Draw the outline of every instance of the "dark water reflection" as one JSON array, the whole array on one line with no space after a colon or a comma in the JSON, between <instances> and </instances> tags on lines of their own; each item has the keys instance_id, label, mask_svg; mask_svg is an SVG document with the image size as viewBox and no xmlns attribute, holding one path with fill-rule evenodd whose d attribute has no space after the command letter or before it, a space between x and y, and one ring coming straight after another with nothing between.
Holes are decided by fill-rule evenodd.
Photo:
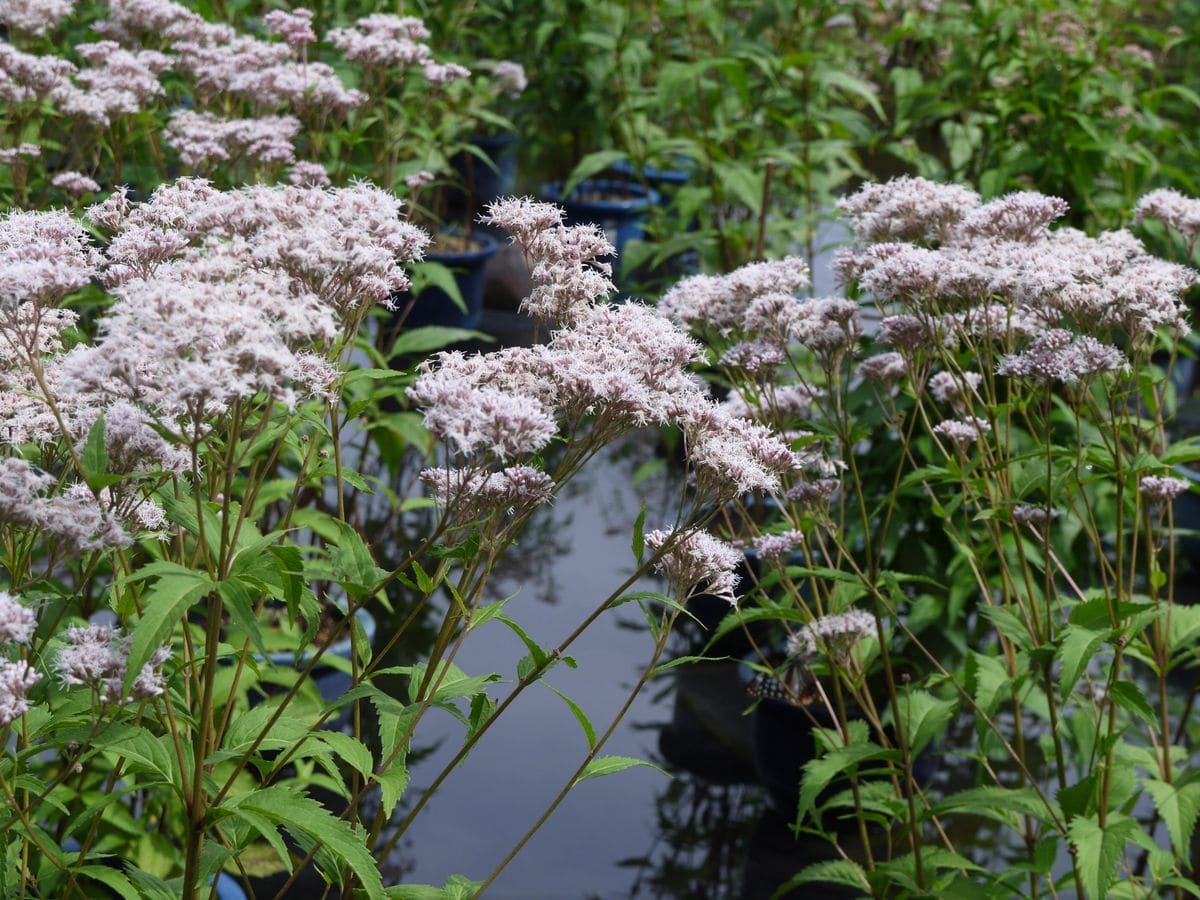
<instances>
[{"instance_id":1,"label":"dark water reflection","mask_svg":"<svg viewBox=\"0 0 1200 900\"><path fill-rule=\"evenodd\" d=\"M752 784L744 733L733 738L734 752L709 754L710 780L682 771L675 779L651 769L637 768L581 783L497 881L487 896L515 900L564 900L568 898L742 898L742 871L746 847L767 804ZM442 884L452 873L484 878L537 818L580 763L588 747L583 732L562 700L549 690L534 687L501 717L420 815L389 862L389 877L407 882ZM646 529L671 522L678 497L663 472L635 481L635 472L652 453L648 437L595 458L556 503L537 518L494 576L488 602L519 590L505 610L542 645L555 646L634 569L630 534L642 502L647 504ZM579 668L556 667L546 680L580 705L600 732L617 712L654 648L635 608L631 605L606 613L571 648ZM660 749L660 729L679 720L673 680L666 677L647 686L603 752L651 760L666 769L675 768ZM507 681L492 692L502 698L515 679L515 664L526 651L518 639L499 623L490 623L469 636L457 660L472 675L499 671ZM434 709L417 735L428 756L412 766L412 792L428 785L461 744L463 727L448 715ZM686 669L687 701L700 710L712 706L711 671ZM734 671L726 663L724 716L745 732L739 713L746 704ZM661 742L669 752L671 734L694 750L695 736L673 727ZM653 578L634 589L661 588Z\"/></svg>"}]
</instances>

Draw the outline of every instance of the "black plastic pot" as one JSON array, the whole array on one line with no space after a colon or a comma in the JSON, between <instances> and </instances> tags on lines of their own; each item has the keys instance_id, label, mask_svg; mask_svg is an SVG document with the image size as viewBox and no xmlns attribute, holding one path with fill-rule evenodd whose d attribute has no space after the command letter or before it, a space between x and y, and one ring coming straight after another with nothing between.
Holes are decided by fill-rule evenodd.
<instances>
[{"instance_id":1,"label":"black plastic pot","mask_svg":"<svg viewBox=\"0 0 1200 900\"><path fill-rule=\"evenodd\" d=\"M519 136L513 133L475 137L469 142L485 156L486 160L473 153L462 151L453 158L452 164L460 177L463 190L452 191L448 198L450 208L458 212L468 211L472 220L482 213L487 204L514 193L517 175L518 163ZM495 233L499 235L505 234L500 230Z\"/></svg>"},{"instance_id":2,"label":"black plastic pot","mask_svg":"<svg viewBox=\"0 0 1200 900\"><path fill-rule=\"evenodd\" d=\"M445 265L454 272L455 281L467 308L464 313L444 290L432 286L426 287L416 298L404 322L405 329L434 325L465 328L477 328L482 320L486 265L500 247L496 239L484 233L476 232L471 236L476 245L475 249L459 252L434 252L426 254L425 259ZM406 294L395 298L397 309L403 310L408 304L410 296Z\"/></svg>"}]
</instances>

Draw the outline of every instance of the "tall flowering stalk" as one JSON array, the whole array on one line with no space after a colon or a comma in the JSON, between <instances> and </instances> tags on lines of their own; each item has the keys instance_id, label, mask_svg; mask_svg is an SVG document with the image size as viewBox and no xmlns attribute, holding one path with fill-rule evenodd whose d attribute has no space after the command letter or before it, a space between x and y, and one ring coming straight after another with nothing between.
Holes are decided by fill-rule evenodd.
<instances>
[{"instance_id":1,"label":"tall flowering stalk","mask_svg":"<svg viewBox=\"0 0 1200 900\"><path fill-rule=\"evenodd\" d=\"M1166 679L1192 651L1194 614L1175 600L1176 555L1171 501L1190 486L1171 467L1196 459L1193 443L1170 441L1174 352L1189 328L1185 298L1198 273L1151 256L1127 230L1091 236L1053 223L1067 211L1064 201L1029 192L985 202L963 187L907 178L867 186L841 203L857 240L836 258L835 269L856 301L796 298L797 280L780 291L761 263L724 277L685 280L663 297L659 310L702 334L731 390L725 405L791 435L815 458L808 478L785 477L775 506L735 517L737 537L757 543L795 532L794 557L773 554L759 567L760 591L772 608L788 607L790 666L803 659L830 697L837 721L827 752L875 762L854 769L851 792L819 802L832 768L806 766L798 824L821 829L823 813L849 806L869 847L869 803L884 803L904 825L908 857L890 861L871 854L801 873L798 882L836 876L879 894L900 875L933 893L973 881L1029 896L1052 895L1051 849L1068 851L1079 896L1102 896L1118 878L1154 892L1185 881L1192 826L1189 783L1195 775L1182 750L1191 703L1173 698ZM1013 835L1024 872L970 870L952 836L952 818L981 806L1012 811L991 816ZM914 775L921 752L957 716L975 723L974 734L953 729L973 759L981 788L941 796ZM873 669L821 639L841 616L871 614L880 655ZM1138 212L1186 229L1191 200L1159 192L1143 201ZM853 704L870 724L867 733L846 717ZM1131 809L1138 790L1148 793L1155 809ZM883 783L863 779L881 769Z\"/></svg>"}]
</instances>

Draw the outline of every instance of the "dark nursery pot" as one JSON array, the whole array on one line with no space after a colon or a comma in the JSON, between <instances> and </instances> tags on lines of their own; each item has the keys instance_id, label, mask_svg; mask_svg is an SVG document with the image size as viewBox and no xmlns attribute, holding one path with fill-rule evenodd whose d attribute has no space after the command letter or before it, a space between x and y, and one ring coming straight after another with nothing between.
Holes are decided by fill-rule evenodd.
<instances>
[{"instance_id":1,"label":"dark nursery pot","mask_svg":"<svg viewBox=\"0 0 1200 900\"><path fill-rule=\"evenodd\" d=\"M613 260L614 272L620 277L620 256L628 241L643 237L648 208L659 200L658 194L635 183L620 180L590 179L582 182L566 197L562 196L563 182L555 182L544 186L541 193L545 200L563 205L569 224L596 224L604 230L617 251Z\"/></svg>"},{"instance_id":2,"label":"dark nursery pot","mask_svg":"<svg viewBox=\"0 0 1200 900\"><path fill-rule=\"evenodd\" d=\"M744 714L749 701L738 671L738 663L729 659L710 662L696 662L674 669L674 700L672 718L659 730L658 749L671 768L689 772L713 784L755 784L757 779L753 763L753 733L751 720Z\"/></svg>"},{"instance_id":3,"label":"dark nursery pot","mask_svg":"<svg viewBox=\"0 0 1200 900\"><path fill-rule=\"evenodd\" d=\"M482 322L486 265L499 249L499 242L487 233L475 232L471 237L477 248L460 252L432 252L426 254L425 259L443 264L453 271L455 280L467 308L464 314L445 291L429 285L417 296L404 322L404 328L408 329L427 326L444 326L474 329ZM395 298L396 308L402 311L408 304L411 295L406 293Z\"/></svg>"},{"instance_id":4,"label":"dark nursery pot","mask_svg":"<svg viewBox=\"0 0 1200 900\"><path fill-rule=\"evenodd\" d=\"M452 165L460 177L464 190L455 190L450 193L448 201L450 208L457 211L469 210L472 220L478 216L489 203L514 193L518 168L519 135L511 133L473 137L469 143L483 152L491 164L473 153L461 152L452 159ZM504 237L506 233L499 229L495 231L488 229L489 233Z\"/></svg>"}]
</instances>

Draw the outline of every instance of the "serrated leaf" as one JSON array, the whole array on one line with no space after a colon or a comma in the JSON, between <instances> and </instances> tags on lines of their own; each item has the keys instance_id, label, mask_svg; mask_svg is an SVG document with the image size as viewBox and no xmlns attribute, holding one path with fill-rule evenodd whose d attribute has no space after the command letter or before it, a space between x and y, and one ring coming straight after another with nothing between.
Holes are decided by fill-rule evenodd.
<instances>
[{"instance_id":1,"label":"serrated leaf","mask_svg":"<svg viewBox=\"0 0 1200 900\"><path fill-rule=\"evenodd\" d=\"M772 900L778 900L788 895L793 889L802 885L816 883L841 885L867 893L871 893L871 886L862 867L854 861L841 859L810 864L778 888L772 896Z\"/></svg>"},{"instance_id":2,"label":"serrated leaf","mask_svg":"<svg viewBox=\"0 0 1200 900\"><path fill-rule=\"evenodd\" d=\"M900 723L905 733L907 741L913 754L919 754L928 743L943 732L955 710L957 704L954 699L942 700L923 690L913 690L898 697Z\"/></svg>"},{"instance_id":3,"label":"serrated leaf","mask_svg":"<svg viewBox=\"0 0 1200 900\"><path fill-rule=\"evenodd\" d=\"M336 521L335 525L338 533L335 549L330 553L330 562L336 577L355 600L366 599L385 573L375 565L370 549L358 531L350 525L341 521Z\"/></svg>"},{"instance_id":4,"label":"serrated leaf","mask_svg":"<svg viewBox=\"0 0 1200 900\"><path fill-rule=\"evenodd\" d=\"M291 856L276 824L267 817L251 809L238 808L234 813L234 817L239 818L260 834L278 856L282 864L288 873L292 873L293 867Z\"/></svg>"},{"instance_id":5,"label":"serrated leaf","mask_svg":"<svg viewBox=\"0 0 1200 900\"><path fill-rule=\"evenodd\" d=\"M183 617L187 609L198 599L211 592L214 587L213 583L202 576L163 575L143 596L143 613L134 626L131 639L123 691L127 695L132 685L154 653L166 642L175 626Z\"/></svg>"},{"instance_id":6,"label":"serrated leaf","mask_svg":"<svg viewBox=\"0 0 1200 900\"><path fill-rule=\"evenodd\" d=\"M938 803L936 808L939 815L956 812L983 816L1012 825L1011 814L1030 817L1039 821L1045 821L1051 817L1059 815L1057 808L1047 809L1047 805L1032 788L1010 788L990 785L957 792ZM1001 812L1007 815L996 815Z\"/></svg>"},{"instance_id":7,"label":"serrated leaf","mask_svg":"<svg viewBox=\"0 0 1200 900\"><path fill-rule=\"evenodd\" d=\"M383 773L376 773L371 776L381 787L381 800L385 814L390 818L396 806L407 787L410 779L410 775L406 765L406 752L401 751Z\"/></svg>"},{"instance_id":8,"label":"serrated leaf","mask_svg":"<svg viewBox=\"0 0 1200 900\"><path fill-rule=\"evenodd\" d=\"M92 880L108 888L126 900L141 900L142 896L129 879L117 869L101 865L85 865L71 870L79 875Z\"/></svg>"},{"instance_id":9,"label":"serrated leaf","mask_svg":"<svg viewBox=\"0 0 1200 900\"><path fill-rule=\"evenodd\" d=\"M1141 688L1131 682L1120 681L1109 686L1109 696L1119 707L1139 717L1152 729L1156 728L1158 724L1153 709L1143 694Z\"/></svg>"},{"instance_id":10,"label":"serrated leaf","mask_svg":"<svg viewBox=\"0 0 1200 900\"><path fill-rule=\"evenodd\" d=\"M338 860L350 867L370 898L383 898L384 894L381 876L365 841L365 832L351 828L347 822L336 817L317 801L296 793L281 784L253 791L236 801L235 808L251 810L278 824L294 835L301 834L324 845Z\"/></svg>"},{"instance_id":11,"label":"serrated leaf","mask_svg":"<svg viewBox=\"0 0 1200 900\"><path fill-rule=\"evenodd\" d=\"M647 767L660 772L665 775L669 775L659 767L650 762L631 757L617 756L601 756L590 761L576 780L575 784L590 778L601 777L617 773L633 767Z\"/></svg>"},{"instance_id":12,"label":"serrated leaf","mask_svg":"<svg viewBox=\"0 0 1200 900\"><path fill-rule=\"evenodd\" d=\"M497 616L502 612L505 605L516 595L514 594L501 600L482 606L474 611L471 615L468 627L468 631L473 631Z\"/></svg>"},{"instance_id":13,"label":"serrated leaf","mask_svg":"<svg viewBox=\"0 0 1200 900\"><path fill-rule=\"evenodd\" d=\"M900 759L898 751L887 750L869 741L838 748L804 764L797 813L798 822L813 809L818 796L834 778L865 762Z\"/></svg>"},{"instance_id":14,"label":"serrated leaf","mask_svg":"<svg viewBox=\"0 0 1200 900\"><path fill-rule=\"evenodd\" d=\"M1127 842L1138 826L1134 820L1116 813L1109 813L1105 826L1102 830L1095 816L1075 816L1068 825L1069 838L1077 853L1078 869L1083 878L1086 891L1090 900L1102 900L1107 894L1108 888L1114 877L1117 864L1124 852Z\"/></svg>"},{"instance_id":15,"label":"serrated leaf","mask_svg":"<svg viewBox=\"0 0 1200 900\"><path fill-rule=\"evenodd\" d=\"M1109 634L1106 630L1096 630L1068 623L1063 630L1062 641L1056 654L1062 662L1062 670L1059 683L1062 697L1069 696L1075 685L1085 671L1096 650Z\"/></svg>"},{"instance_id":16,"label":"serrated leaf","mask_svg":"<svg viewBox=\"0 0 1200 900\"><path fill-rule=\"evenodd\" d=\"M369 777L372 773L374 762L371 752L362 742L349 735L334 731L322 731L315 734L318 739L325 744L339 757L364 777Z\"/></svg>"},{"instance_id":17,"label":"serrated leaf","mask_svg":"<svg viewBox=\"0 0 1200 900\"><path fill-rule=\"evenodd\" d=\"M250 589L235 577L218 582L217 589L223 601L223 606L229 614L231 623L248 637L261 657L265 659L268 655L260 626L254 611L254 599Z\"/></svg>"},{"instance_id":18,"label":"serrated leaf","mask_svg":"<svg viewBox=\"0 0 1200 900\"><path fill-rule=\"evenodd\" d=\"M1167 827L1176 853L1182 859L1189 859L1189 850L1197 819L1200 814L1200 782L1193 781L1179 784L1171 784L1155 779L1145 781L1145 787L1152 795L1156 808Z\"/></svg>"}]
</instances>

